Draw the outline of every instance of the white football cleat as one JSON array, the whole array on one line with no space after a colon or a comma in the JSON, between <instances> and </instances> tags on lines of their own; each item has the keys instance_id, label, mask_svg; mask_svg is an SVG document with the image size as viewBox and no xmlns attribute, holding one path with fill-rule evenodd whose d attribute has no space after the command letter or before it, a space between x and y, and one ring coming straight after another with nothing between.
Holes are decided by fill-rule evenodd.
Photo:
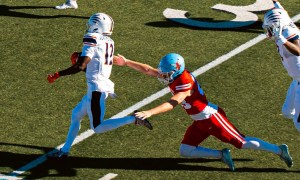
<instances>
[{"instance_id":1,"label":"white football cleat","mask_svg":"<svg viewBox=\"0 0 300 180\"><path fill-rule=\"evenodd\" d=\"M55 9L61 10L66 9L77 9L78 7L77 2L75 1L71 1L67 2L61 5L57 6L55 6Z\"/></svg>"}]
</instances>

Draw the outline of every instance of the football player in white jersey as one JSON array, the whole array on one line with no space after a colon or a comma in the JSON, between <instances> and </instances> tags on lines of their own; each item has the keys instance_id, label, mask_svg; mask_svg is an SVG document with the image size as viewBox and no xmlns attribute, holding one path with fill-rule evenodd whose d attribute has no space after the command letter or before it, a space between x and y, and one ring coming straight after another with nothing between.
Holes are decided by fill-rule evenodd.
<instances>
[{"instance_id":1,"label":"football player in white jersey","mask_svg":"<svg viewBox=\"0 0 300 180\"><path fill-rule=\"evenodd\" d=\"M50 157L56 157L60 158L67 157L73 142L79 131L82 117L88 114L91 129L96 133L103 133L117 128L124 125L134 123L138 125L142 125L152 130L151 124L148 121L137 118L133 115L122 118L110 119L104 120L106 98L115 96L114 91L114 83L109 79L111 72L113 63L114 43L110 36L112 33L114 24L113 20L109 15L102 13L95 13L89 19L87 25L88 26L87 33L83 38L83 43L82 52L79 57L79 53L71 55L74 61L74 57L78 56L77 61L72 63L72 66L64 70L49 74L47 78L49 83L53 83L57 79L62 76L74 74L85 70L87 85L87 93L73 110L71 118L71 124L65 144L58 152L50 155Z\"/></svg>"},{"instance_id":2,"label":"football player in white jersey","mask_svg":"<svg viewBox=\"0 0 300 180\"><path fill-rule=\"evenodd\" d=\"M228 165L231 171L235 170L234 164L231 157L229 149L218 150L206 148L201 146L201 143L210 136L214 136L223 142L231 144L240 149L250 149L267 151L276 154L290 167L294 164L288 150L288 146L284 144L279 146L269 143L258 138L245 136L228 120L225 112L218 106L208 101L204 92L199 83L196 79L189 71L185 69L185 65L183 57L175 53L170 53L162 58L157 69L145 64L126 59L125 57L120 55L114 57L114 63L121 66L127 66L145 74L156 77L165 84L168 85L170 90L173 95L169 101L165 102L160 105L149 110L135 113L137 117L143 119L172 110L179 103L189 116L193 119L193 123L188 127L180 146L180 154L185 157L198 158L209 158L209 157L221 159L224 163Z\"/></svg>"},{"instance_id":3,"label":"football player in white jersey","mask_svg":"<svg viewBox=\"0 0 300 180\"><path fill-rule=\"evenodd\" d=\"M276 43L278 52L281 57L282 63L289 75L293 79L287 92L286 98L284 103L282 107L282 113L286 118L293 119L294 124L297 130L300 131L300 75L300 32L296 25L292 21L288 14L277 0L274 0L274 8L270 10L266 13L264 17L263 28L265 29L267 37L272 40Z\"/></svg>"}]
</instances>

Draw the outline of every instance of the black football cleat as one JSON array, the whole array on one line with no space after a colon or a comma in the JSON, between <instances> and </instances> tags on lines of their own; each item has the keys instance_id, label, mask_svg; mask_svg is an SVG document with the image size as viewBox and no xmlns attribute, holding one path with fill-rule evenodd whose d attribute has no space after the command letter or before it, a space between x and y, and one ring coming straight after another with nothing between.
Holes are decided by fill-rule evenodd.
<instances>
[{"instance_id":1,"label":"black football cleat","mask_svg":"<svg viewBox=\"0 0 300 180\"><path fill-rule=\"evenodd\" d=\"M146 119L144 119L144 120L139 118L134 115L135 113L140 112L139 110L135 110L133 116L135 116L135 124L140 126L144 126L149 129L152 130L153 128L150 122Z\"/></svg>"}]
</instances>

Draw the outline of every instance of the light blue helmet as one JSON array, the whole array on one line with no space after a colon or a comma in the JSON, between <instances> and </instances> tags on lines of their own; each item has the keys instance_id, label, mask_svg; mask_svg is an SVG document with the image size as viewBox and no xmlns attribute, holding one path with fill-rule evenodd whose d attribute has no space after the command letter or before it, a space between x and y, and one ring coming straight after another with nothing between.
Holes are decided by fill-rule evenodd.
<instances>
[{"instance_id":1,"label":"light blue helmet","mask_svg":"<svg viewBox=\"0 0 300 180\"><path fill-rule=\"evenodd\" d=\"M175 53L169 53L161 59L158 67L159 73L158 79L165 84L169 84L173 82L175 78L182 74L185 68L184 58L180 55Z\"/></svg>"}]
</instances>

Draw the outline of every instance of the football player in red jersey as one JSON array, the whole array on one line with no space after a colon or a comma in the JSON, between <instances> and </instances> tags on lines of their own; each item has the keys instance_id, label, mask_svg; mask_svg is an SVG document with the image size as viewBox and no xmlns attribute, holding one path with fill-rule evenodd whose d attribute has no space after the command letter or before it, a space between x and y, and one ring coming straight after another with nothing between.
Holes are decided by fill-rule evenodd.
<instances>
[{"instance_id":1,"label":"football player in red jersey","mask_svg":"<svg viewBox=\"0 0 300 180\"><path fill-rule=\"evenodd\" d=\"M235 170L234 164L231 157L229 149L217 150L206 148L200 146L203 141L211 135L226 143L229 143L240 149L251 149L268 151L278 155L290 168L294 164L288 150L288 146L284 144L278 146L264 141L258 138L245 136L239 132L235 126L228 120L224 111L219 107L209 102L206 97L204 92L196 78L185 68L184 58L180 55L175 53L169 53L161 59L158 68L154 68L149 65L130 60L121 55L114 56L114 64L121 66L127 66L148 75L158 77L158 80L169 86L170 90L173 95L168 101L152 109L138 112L134 115L142 119L145 119L155 115L169 111L179 104L180 104L187 113L193 120L193 122L187 129L180 146L180 155L185 157L200 158L219 158L226 164L227 164L231 171Z\"/></svg>"}]
</instances>

